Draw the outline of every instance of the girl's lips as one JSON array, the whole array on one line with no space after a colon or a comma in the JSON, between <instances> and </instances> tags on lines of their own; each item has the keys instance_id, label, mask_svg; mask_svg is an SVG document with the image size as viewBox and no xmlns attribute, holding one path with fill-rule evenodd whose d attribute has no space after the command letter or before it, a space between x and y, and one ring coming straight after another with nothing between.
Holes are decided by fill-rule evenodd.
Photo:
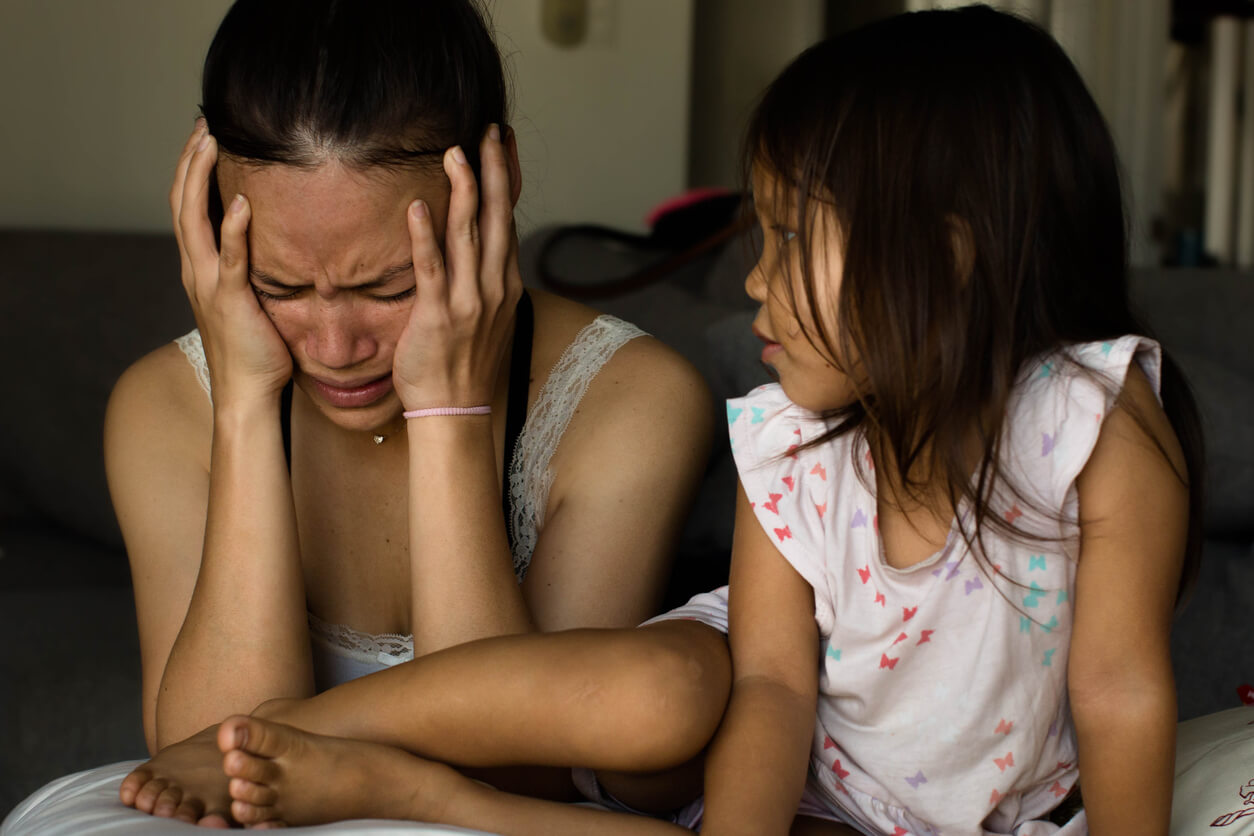
<instances>
[{"instance_id":1,"label":"girl's lips","mask_svg":"<svg viewBox=\"0 0 1254 836\"><path fill-rule=\"evenodd\" d=\"M771 360L783 350L781 345L775 342L765 341L766 343L761 353L761 361L765 364L771 365Z\"/></svg>"},{"instance_id":2,"label":"girl's lips","mask_svg":"<svg viewBox=\"0 0 1254 836\"><path fill-rule=\"evenodd\" d=\"M375 380L349 386L338 385L313 377L311 379L322 398L333 406L343 408L359 408L371 405L386 396L392 389L392 378L390 374Z\"/></svg>"}]
</instances>

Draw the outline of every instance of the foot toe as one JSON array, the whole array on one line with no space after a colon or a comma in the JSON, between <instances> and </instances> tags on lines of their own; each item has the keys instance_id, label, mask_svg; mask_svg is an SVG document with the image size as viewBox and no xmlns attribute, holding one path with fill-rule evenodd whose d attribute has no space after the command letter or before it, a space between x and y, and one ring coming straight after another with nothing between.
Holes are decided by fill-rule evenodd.
<instances>
[{"instance_id":1,"label":"foot toe","mask_svg":"<svg viewBox=\"0 0 1254 836\"><path fill-rule=\"evenodd\" d=\"M256 756L243 750L238 749L226 752L223 756L223 771L228 777L237 778L256 783L271 783L279 777L279 767L271 759Z\"/></svg>"},{"instance_id":2,"label":"foot toe","mask_svg":"<svg viewBox=\"0 0 1254 836\"><path fill-rule=\"evenodd\" d=\"M195 822L197 826L218 829L231 828L231 822L226 814L218 811L206 813Z\"/></svg>"},{"instance_id":3,"label":"foot toe","mask_svg":"<svg viewBox=\"0 0 1254 836\"><path fill-rule=\"evenodd\" d=\"M229 792L232 799L256 806L272 806L278 801L278 792L270 786L261 783L257 783L240 778L232 778L229 784Z\"/></svg>"},{"instance_id":4,"label":"foot toe","mask_svg":"<svg viewBox=\"0 0 1254 836\"><path fill-rule=\"evenodd\" d=\"M231 803L231 812L235 819L246 826L255 826L279 820L279 816L275 807L271 805L256 805L237 800Z\"/></svg>"},{"instance_id":5,"label":"foot toe","mask_svg":"<svg viewBox=\"0 0 1254 836\"><path fill-rule=\"evenodd\" d=\"M167 786L156 798L151 811L152 815L160 817L172 817L178 808L183 796L183 790L177 786Z\"/></svg>"},{"instance_id":6,"label":"foot toe","mask_svg":"<svg viewBox=\"0 0 1254 836\"><path fill-rule=\"evenodd\" d=\"M158 798L167 787L168 783L165 779L154 778L143 784L134 797L134 807L145 813L151 813Z\"/></svg>"},{"instance_id":7,"label":"foot toe","mask_svg":"<svg viewBox=\"0 0 1254 836\"><path fill-rule=\"evenodd\" d=\"M148 769L141 767L133 771L125 777L119 788L119 798L125 805L132 806L139 791L146 783L152 779L152 774Z\"/></svg>"}]
</instances>

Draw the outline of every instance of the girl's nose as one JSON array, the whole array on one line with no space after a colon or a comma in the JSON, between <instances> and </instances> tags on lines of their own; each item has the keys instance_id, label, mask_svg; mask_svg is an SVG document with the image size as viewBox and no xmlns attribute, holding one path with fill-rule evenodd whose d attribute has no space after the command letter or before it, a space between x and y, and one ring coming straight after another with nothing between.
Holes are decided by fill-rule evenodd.
<instances>
[{"instance_id":1,"label":"girl's nose","mask_svg":"<svg viewBox=\"0 0 1254 836\"><path fill-rule=\"evenodd\" d=\"M761 303L765 302L767 284L765 276L764 258L760 258L749 273L745 280L745 290L748 296L756 302Z\"/></svg>"}]
</instances>

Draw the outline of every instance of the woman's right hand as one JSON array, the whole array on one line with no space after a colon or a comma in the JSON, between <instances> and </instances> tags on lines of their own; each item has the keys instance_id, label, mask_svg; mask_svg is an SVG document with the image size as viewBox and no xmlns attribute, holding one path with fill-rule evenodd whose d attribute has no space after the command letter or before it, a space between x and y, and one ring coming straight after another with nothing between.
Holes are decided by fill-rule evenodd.
<instances>
[{"instance_id":1,"label":"woman's right hand","mask_svg":"<svg viewBox=\"0 0 1254 836\"><path fill-rule=\"evenodd\" d=\"M247 232L251 209L244 195L237 195L226 206L218 248L208 211L211 180L219 151L203 119L199 119L180 156L169 198L180 253L182 278L201 336L210 372L215 406L274 396L292 376L292 358L282 338L261 307L250 286Z\"/></svg>"}]
</instances>

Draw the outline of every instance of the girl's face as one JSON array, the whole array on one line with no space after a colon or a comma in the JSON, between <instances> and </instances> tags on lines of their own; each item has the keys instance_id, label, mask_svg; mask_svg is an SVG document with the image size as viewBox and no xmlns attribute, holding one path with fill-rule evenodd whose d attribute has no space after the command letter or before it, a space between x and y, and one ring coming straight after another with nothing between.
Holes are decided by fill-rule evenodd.
<instances>
[{"instance_id":1,"label":"girl's face","mask_svg":"<svg viewBox=\"0 0 1254 836\"><path fill-rule=\"evenodd\" d=\"M808 293L802 279L802 254L797 233L803 220L798 217L795 197L762 165L754 165L752 182L756 212L764 235L761 257L746 280L746 293L761 306L752 328L765 345L761 361L773 368L786 395L799 406L817 412L848 406L857 399L856 390L845 370L855 365L842 358L838 369L833 351L825 346L811 312ZM837 316L843 261L840 227L832 205L811 200L814 216L808 220L809 265L812 273L816 309L822 317L824 329L834 345L838 338Z\"/></svg>"},{"instance_id":2,"label":"girl's face","mask_svg":"<svg viewBox=\"0 0 1254 836\"><path fill-rule=\"evenodd\" d=\"M252 166L225 159L218 166L219 185L227 201L238 192L249 198L252 216L248 232L250 285L293 356L295 381L327 417L346 429L371 431L395 419L401 407L391 383L394 353L412 308L415 283L406 214L408 205L417 197L428 202L438 237L443 238L449 193L448 181L438 168L428 174L379 170L363 173L332 161L311 169L279 164Z\"/></svg>"}]
</instances>

